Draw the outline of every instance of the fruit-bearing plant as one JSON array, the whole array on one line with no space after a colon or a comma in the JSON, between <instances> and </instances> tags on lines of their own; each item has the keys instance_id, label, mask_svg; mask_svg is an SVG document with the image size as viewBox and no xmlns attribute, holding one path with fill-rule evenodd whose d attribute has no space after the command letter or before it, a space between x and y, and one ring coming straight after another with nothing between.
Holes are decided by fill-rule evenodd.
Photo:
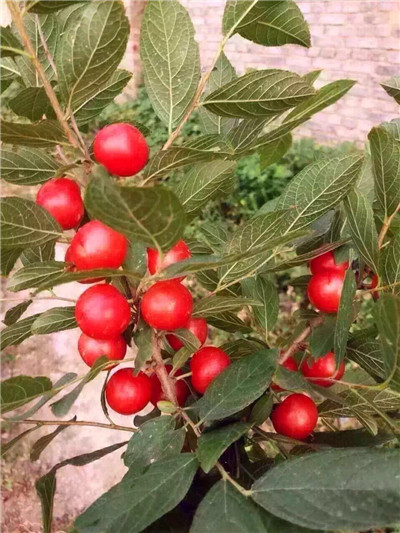
<instances>
[{"instance_id":1,"label":"fruit-bearing plant","mask_svg":"<svg viewBox=\"0 0 400 533\"><path fill-rule=\"evenodd\" d=\"M92 133L87 126L126 86L132 74L118 68L126 48L130 27L121 1L6 1L13 20L1 33L3 89L13 84L9 120L2 122L2 177L21 194L3 197L1 266L11 292L25 291L5 314L1 348L21 343L29 337L80 327L81 333L75 353L90 367L85 376L70 372L54 383L46 376L18 375L2 381L2 422L22 424L23 430L3 446L4 454L28 434L48 429L34 445L36 459L65 426L92 426L127 432L129 440L61 461L35 483L43 512L43 530L50 533L57 471L65 465L84 465L119 449L126 468L125 477L75 518L74 532L136 533L141 531L285 533L311 531L357 531L396 526L400 521L399 463L400 350L400 128L397 120L372 128L365 154L321 158L296 175L280 196L230 232L218 223L200 225L198 240L188 239L188 232L209 200L223 199L233 188L236 163L245 155L258 153L263 169L277 160L290 148L293 130L350 91L354 80L338 80L316 89L317 71L302 75L279 69L252 69L239 77L223 50L234 34L263 46L310 46L310 29L294 1L227 0L222 23L222 40L212 62L202 74L193 26L186 9L176 0L149 0L141 24L140 52L146 88L157 116L169 129L165 145L149 153L145 131L139 124L114 122ZM98 406L105 422L86 421L79 412L71 420L68 416L76 399L91 379L105 380ZM89 284L77 300L32 316L28 309L36 298L57 299L57 286L74 282ZM287 301L288 284L296 296L289 330L280 324L279 299ZM185 142L180 133L195 109L200 115L202 136ZM400 101L400 77L382 83L387 94ZM40 409L48 402L56 419L40 419ZM124 426L113 422L114 411L127 417ZM31 198L27 186L37 186L36 199ZM55 261L55 245L66 257ZM353 419L352 429L345 429L344 419Z\"/></svg>"}]
</instances>

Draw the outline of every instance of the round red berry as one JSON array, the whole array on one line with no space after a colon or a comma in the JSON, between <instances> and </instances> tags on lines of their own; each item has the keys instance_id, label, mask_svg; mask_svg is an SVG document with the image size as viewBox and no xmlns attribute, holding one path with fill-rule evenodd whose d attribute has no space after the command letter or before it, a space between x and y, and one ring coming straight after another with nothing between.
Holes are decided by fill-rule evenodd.
<instances>
[{"instance_id":1,"label":"round red berry","mask_svg":"<svg viewBox=\"0 0 400 533\"><path fill-rule=\"evenodd\" d=\"M349 268L349 261L342 262L340 263L336 263L334 253L335 252L329 251L315 258L310 261L310 269L313 274L317 274L323 272L329 271L333 271L343 273Z\"/></svg>"},{"instance_id":2,"label":"round red berry","mask_svg":"<svg viewBox=\"0 0 400 533\"><path fill-rule=\"evenodd\" d=\"M150 378L152 386L151 403L156 407L158 402L167 400L166 396L165 396L160 382L155 372ZM175 381L175 392L177 400L179 406L183 406L189 394L189 389L186 383L183 379ZM172 365L164 365L169 375L172 369ZM179 376L182 375L182 371L178 370L175 372L175 376Z\"/></svg>"},{"instance_id":3,"label":"round red berry","mask_svg":"<svg viewBox=\"0 0 400 533\"><path fill-rule=\"evenodd\" d=\"M283 367L291 371L296 371L298 370L298 366L296 360L292 357L288 357L282 364ZM278 385L274 383L272 383L270 387L273 390L279 392L284 390Z\"/></svg>"},{"instance_id":4,"label":"round red berry","mask_svg":"<svg viewBox=\"0 0 400 533\"><path fill-rule=\"evenodd\" d=\"M72 240L69 250L69 258L76 267L77 271L105 268L119 268L125 260L128 244L126 237L122 234L116 231L97 220L93 220L82 226L77 232Z\"/></svg>"},{"instance_id":5,"label":"round red berry","mask_svg":"<svg viewBox=\"0 0 400 533\"><path fill-rule=\"evenodd\" d=\"M193 387L198 393L203 394L211 383L223 370L229 366L231 362L229 356L222 350L216 347L208 346L197 351L193 356L190 362L190 368L192 373L191 380Z\"/></svg>"},{"instance_id":6,"label":"round red berry","mask_svg":"<svg viewBox=\"0 0 400 533\"><path fill-rule=\"evenodd\" d=\"M193 301L189 290L176 280L160 281L150 287L144 295L141 302L141 313L143 318L151 327L162 330L173 330L184 327L188 320L192 312L193 306Z\"/></svg>"},{"instance_id":7,"label":"round red berry","mask_svg":"<svg viewBox=\"0 0 400 533\"><path fill-rule=\"evenodd\" d=\"M141 171L148 162L149 154L149 149L145 138L139 130L130 124L126 123L116 123L103 127L97 134L94 140L93 148L95 159L107 169L109 173L122 177L132 176Z\"/></svg>"},{"instance_id":8,"label":"round red berry","mask_svg":"<svg viewBox=\"0 0 400 533\"><path fill-rule=\"evenodd\" d=\"M305 438L312 433L317 423L318 417L318 410L313 400L304 394L291 394L273 410L271 417L273 425L277 433L291 438L300 440Z\"/></svg>"},{"instance_id":9,"label":"round red berry","mask_svg":"<svg viewBox=\"0 0 400 533\"><path fill-rule=\"evenodd\" d=\"M43 184L38 191L36 198L36 203L48 211L57 221L64 230L75 228L81 221L84 215L84 207L79 187L75 181L67 178L54 178Z\"/></svg>"},{"instance_id":10,"label":"round red berry","mask_svg":"<svg viewBox=\"0 0 400 533\"><path fill-rule=\"evenodd\" d=\"M135 377L133 368L125 368L119 370L114 373L106 384L105 395L108 405L115 411L124 415L132 415L142 410L150 402L152 388L150 378L145 374L141 372Z\"/></svg>"},{"instance_id":11,"label":"round red berry","mask_svg":"<svg viewBox=\"0 0 400 533\"><path fill-rule=\"evenodd\" d=\"M177 262L182 261L191 257L191 253L188 247L184 240L179 240L164 256L162 262L160 260L159 254L157 250L150 248L147 249L147 257L148 269L151 275L155 274L168 266ZM184 276L174 279L183 280Z\"/></svg>"},{"instance_id":12,"label":"round red berry","mask_svg":"<svg viewBox=\"0 0 400 533\"><path fill-rule=\"evenodd\" d=\"M301 373L314 384L323 387L329 387L335 383L328 378L339 380L342 378L345 370L345 361L341 362L338 368L337 368L334 352L328 352L325 356L315 359L311 357L306 358L301 365ZM321 379L315 379L317 378L323 378Z\"/></svg>"},{"instance_id":13,"label":"round red berry","mask_svg":"<svg viewBox=\"0 0 400 533\"><path fill-rule=\"evenodd\" d=\"M127 348L126 342L123 336L121 335L117 337L109 339L95 339L82 332L78 341L78 350L84 362L91 368L99 357L104 356L111 360L116 360L118 361L124 359ZM109 365L103 370L107 370L116 365Z\"/></svg>"},{"instance_id":14,"label":"round red berry","mask_svg":"<svg viewBox=\"0 0 400 533\"><path fill-rule=\"evenodd\" d=\"M190 331L199 341L201 347L207 339L208 332L208 328L206 320L202 318L190 318L184 326L184 328ZM176 335L172 334L167 334L166 338L171 347L176 351L183 347L183 343L181 341Z\"/></svg>"},{"instance_id":15,"label":"round red berry","mask_svg":"<svg viewBox=\"0 0 400 533\"><path fill-rule=\"evenodd\" d=\"M104 284L90 287L78 298L75 310L75 316L79 327L88 336L98 339L111 339L120 335L126 328L130 321L130 308L128 302L116 288L110 285Z\"/></svg>"},{"instance_id":16,"label":"round red berry","mask_svg":"<svg viewBox=\"0 0 400 533\"><path fill-rule=\"evenodd\" d=\"M309 282L307 290L309 299L312 305L321 312L328 313L335 313L338 311L344 280L344 273L340 273L329 271L322 273L313 275Z\"/></svg>"}]
</instances>

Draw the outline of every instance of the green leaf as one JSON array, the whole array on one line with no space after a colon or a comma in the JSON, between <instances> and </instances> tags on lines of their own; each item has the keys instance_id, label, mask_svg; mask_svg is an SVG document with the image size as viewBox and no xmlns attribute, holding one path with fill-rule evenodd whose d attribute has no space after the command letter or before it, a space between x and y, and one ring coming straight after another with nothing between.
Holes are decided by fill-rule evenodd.
<instances>
[{"instance_id":1,"label":"green leaf","mask_svg":"<svg viewBox=\"0 0 400 533\"><path fill-rule=\"evenodd\" d=\"M383 359L382 353L379 341L375 339L375 335L372 336L370 330L360 330L356 335L352 335L347 343L346 352L347 357L356 363L375 379L383 380L385 375Z\"/></svg>"},{"instance_id":2,"label":"green leaf","mask_svg":"<svg viewBox=\"0 0 400 533\"><path fill-rule=\"evenodd\" d=\"M55 114L51 104L43 87L27 87L29 88L24 88L16 94L14 98L10 100L9 105L12 111L16 114L27 118L33 122L37 121L43 118L43 115L50 119L55 118Z\"/></svg>"},{"instance_id":3,"label":"green leaf","mask_svg":"<svg viewBox=\"0 0 400 533\"><path fill-rule=\"evenodd\" d=\"M49 212L32 201L16 197L6 197L2 199L1 219L2 241L2 249L9 249L11 248L18 249L44 244L50 241L55 241L61 234L61 228Z\"/></svg>"},{"instance_id":4,"label":"green leaf","mask_svg":"<svg viewBox=\"0 0 400 533\"><path fill-rule=\"evenodd\" d=\"M189 171L180 178L174 191L178 199L181 203L186 214L192 216L197 215L210 200L225 196L232 188L236 180L234 173L236 166L235 162L219 160L215 161L197 164L191 167Z\"/></svg>"},{"instance_id":5,"label":"green leaf","mask_svg":"<svg viewBox=\"0 0 400 533\"><path fill-rule=\"evenodd\" d=\"M222 427L202 434L198 441L197 455L201 466L204 472L208 473L215 465L222 454L230 445L236 441L250 429L251 424L248 424L239 422L234 424Z\"/></svg>"},{"instance_id":6,"label":"green leaf","mask_svg":"<svg viewBox=\"0 0 400 533\"><path fill-rule=\"evenodd\" d=\"M142 20L140 44L140 55L144 68L144 80L147 91L154 110L159 117L168 127L169 133L181 121L193 99L200 79L200 65L198 45L194 38L194 28L187 10L176 0L165 2L161 0L154 0L147 4Z\"/></svg>"},{"instance_id":7,"label":"green leaf","mask_svg":"<svg viewBox=\"0 0 400 533\"><path fill-rule=\"evenodd\" d=\"M382 250L382 267L381 267L383 282L384 285L388 285L395 284L400 282L400 233ZM389 289L395 294L400 294L400 285L395 285Z\"/></svg>"},{"instance_id":8,"label":"green leaf","mask_svg":"<svg viewBox=\"0 0 400 533\"><path fill-rule=\"evenodd\" d=\"M109 81L122 59L125 52L129 34L129 23L124 11L123 2L88 2L86 7L80 12L80 16L76 18L72 17L67 23L55 58L59 81L58 86L62 99L67 105L68 111L75 111L87 105Z\"/></svg>"},{"instance_id":9,"label":"green leaf","mask_svg":"<svg viewBox=\"0 0 400 533\"><path fill-rule=\"evenodd\" d=\"M49 473L43 476L36 481L35 485L36 491L39 497L41 503L42 513L43 533L51 533L52 529L53 515L53 509L54 497L56 489L56 476L55 472L51 471Z\"/></svg>"},{"instance_id":10,"label":"green leaf","mask_svg":"<svg viewBox=\"0 0 400 533\"><path fill-rule=\"evenodd\" d=\"M152 341L153 329L145 324L134 333L133 338L135 344L137 348L137 354L135 360L135 375L142 369L146 362L152 358L153 350L153 345Z\"/></svg>"},{"instance_id":11,"label":"green leaf","mask_svg":"<svg viewBox=\"0 0 400 533\"><path fill-rule=\"evenodd\" d=\"M52 384L49 378L40 376L41 377L33 377L21 375L7 379L1 382L1 408L3 413L19 408L52 388Z\"/></svg>"},{"instance_id":12,"label":"green leaf","mask_svg":"<svg viewBox=\"0 0 400 533\"><path fill-rule=\"evenodd\" d=\"M301 118L306 120L318 112L328 107L336 102L346 94L356 83L354 80L343 79L341 80L337 80L326 85L319 89L316 94L299 105L286 116L285 122Z\"/></svg>"},{"instance_id":13,"label":"green leaf","mask_svg":"<svg viewBox=\"0 0 400 533\"><path fill-rule=\"evenodd\" d=\"M396 377L396 390L400 390L400 359L399 355L400 351L400 299L394 295L388 294L381 294L373 313L378 330L383 357L386 379L391 380ZM393 381L391 387L395 384Z\"/></svg>"},{"instance_id":14,"label":"green leaf","mask_svg":"<svg viewBox=\"0 0 400 533\"><path fill-rule=\"evenodd\" d=\"M68 425L59 425L54 431L49 434L43 436L33 444L30 453L30 461L34 462L38 460L46 447L56 438L58 434L67 429ZM76 420L76 416L75 418L71 420Z\"/></svg>"},{"instance_id":15,"label":"green leaf","mask_svg":"<svg viewBox=\"0 0 400 533\"><path fill-rule=\"evenodd\" d=\"M2 249L0 254L1 274L3 276L8 276L14 267L19 258L21 254L21 249L10 249L6 250Z\"/></svg>"},{"instance_id":16,"label":"green leaf","mask_svg":"<svg viewBox=\"0 0 400 533\"><path fill-rule=\"evenodd\" d=\"M400 202L400 142L395 139L393 135L384 128L380 127L375 127L370 132L368 136L372 159L376 198L379 206L383 212L385 217L391 216L396 210Z\"/></svg>"},{"instance_id":17,"label":"green leaf","mask_svg":"<svg viewBox=\"0 0 400 533\"><path fill-rule=\"evenodd\" d=\"M323 323L312 329L311 335L309 339L310 345L310 349L312 357L316 359L325 355L334 348L334 342L336 323L336 315L330 316L326 315Z\"/></svg>"},{"instance_id":18,"label":"green leaf","mask_svg":"<svg viewBox=\"0 0 400 533\"><path fill-rule=\"evenodd\" d=\"M2 442L1 445L1 457L2 457L25 437L32 432L35 431L41 427L37 425L37 426L30 427L30 428L21 433L11 440L7 442Z\"/></svg>"},{"instance_id":19,"label":"green leaf","mask_svg":"<svg viewBox=\"0 0 400 533\"><path fill-rule=\"evenodd\" d=\"M75 520L75 526L80 533L139 533L147 526L172 509L181 501L189 489L198 466L194 455L186 453L170 459L152 464L145 473L139 476L129 471L121 481L98 499L81 515Z\"/></svg>"},{"instance_id":20,"label":"green leaf","mask_svg":"<svg viewBox=\"0 0 400 533\"><path fill-rule=\"evenodd\" d=\"M174 371L178 369L182 368L189 359L195 350L187 348L188 347L184 346L178 350L174 355L172 361L173 368L172 370Z\"/></svg>"},{"instance_id":21,"label":"green leaf","mask_svg":"<svg viewBox=\"0 0 400 533\"><path fill-rule=\"evenodd\" d=\"M273 514L304 527L339 530L365 530L394 525L400 521L400 487L394 474L400 459L400 450L355 448L342 450L330 450L304 456L281 464L270 470L254 483L252 497L255 502ZM310 514L309 501L313 501L313 512Z\"/></svg>"},{"instance_id":22,"label":"green leaf","mask_svg":"<svg viewBox=\"0 0 400 533\"><path fill-rule=\"evenodd\" d=\"M273 396L270 394L265 394L259 398L255 403L251 411L249 420L252 425L260 425L264 423L270 415L272 411L273 405Z\"/></svg>"},{"instance_id":23,"label":"green leaf","mask_svg":"<svg viewBox=\"0 0 400 533\"><path fill-rule=\"evenodd\" d=\"M297 44L301 46L308 47L311 45L309 28L299 8L294 1L289 0L281 1L271 1L267 2L259 0L244 17L237 26L235 32L247 39L258 44L266 46L281 46L287 44ZM247 0L230 0L225 9L229 9L229 4L233 4L240 11L245 10L249 3ZM239 5L243 3L243 8Z\"/></svg>"},{"instance_id":24,"label":"green leaf","mask_svg":"<svg viewBox=\"0 0 400 533\"><path fill-rule=\"evenodd\" d=\"M395 99L397 103L400 103L400 76L394 76L389 79L383 83L381 85L386 92Z\"/></svg>"},{"instance_id":25,"label":"green leaf","mask_svg":"<svg viewBox=\"0 0 400 533\"><path fill-rule=\"evenodd\" d=\"M256 323L266 332L271 331L275 324L278 318L279 306L278 292L274 282L269 279L260 276L243 280L241 284L245 296L252 298L262 303L262 306L254 307L253 312Z\"/></svg>"},{"instance_id":26,"label":"green leaf","mask_svg":"<svg viewBox=\"0 0 400 533\"><path fill-rule=\"evenodd\" d=\"M208 324L216 328L232 333L252 333L252 328L246 325L234 312L226 311L217 315L208 317L207 320Z\"/></svg>"},{"instance_id":27,"label":"green leaf","mask_svg":"<svg viewBox=\"0 0 400 533\"><path fill-rule=\"evenodd\" d=\"M232 130L227 136L236 156L247 154L255 141L263 130L267 121L265 118L254 118L256 119L242 120L239 125Z\"/></svg>"},{"instance_id":28,"label":"green leaf","mask_svg":"<svg viewBox=\"0 0 400 533\"><path fill-rule=\"evenodd\" d=\"M297 248L298 255L292 258L288 258L287 260L279 261L265 269L270 272L274 272L284 270L298 266L307 264L312 259L332 250L336 250L348 242L348 240L344 239L339 241L326 243L319 246L320 240L313 237L311 239ZM312 250L303 253L299 253L304 249L305 245Z\"/></svg>"},{"instance_id":29,"label":"green leaf","mask_svg":"<svg viewBox=\"0 0 400 533\"><path fill-rule=\"evenodd\" d=\"M23 251L20 258L23 265L26 266L31 265L35 263L40 263L44 262L53 261L55 257L55 241L44 244L33 248L28 248Z\"/></svg>"},{"instance_id":30,"label":"green leaf","mask_svg":"<svg viewBox=\"0 0 400 533\"><path fill-rule=\"evenodd\" d=\"M103 84L99 87L97 91L73 109L74 116L78 126L85 124L92 121L97 116L115 99L122 91L128 83L132 77L132 73L125 70L116 70L112 76Z\"/></svg>"},{"instance_id":31,"label":"green leaf","mask_svg":"<svg viewBox=\"0 0 400 533\"><path fill-rule=\"evenodd\" d=\"M2 179L10 183L18 185L34 185L46 182L53 177L58 167L56 161L44 151L37 149L27 148L23 148L16 152L3 148L1 152L1 157Z\"/></svg>"},{"instance_id":32,"label":"green leaf","mask_svg":"<svg viewBox=\"0 0 400 533\"><path fill-rule=\"evenodd\" d=\"M350 269L348 269L345 276L337 316L334 341L334 351L337 365L344 359L349 331L350 326L354 319L352 309L353 300L356 292L356 282L354 272Z\"/></svg>"},{"instance_id":33,"label":"green leaf","mask_svg":"<svg viewBox=\"0 0 400 533\"><path fill-rule=\"evenodd\" d=\"M14 59L2 57L0 60L0 93L4 92L11 84L14 80L20 83L23 83L20 73Z\"/></svg>"},{"instance_id":34,"label":"green leaf","mask_svg":"<svg viewBox=\"0 0 400 533\"><path fill-rule=\"evenodd\" d=\"M21 343L32 335L31 329L32 325L35 321L40 315L40 313L28 317L18 321L2 330L1 335L0 349L3 350L9 346L13 345L17 345Z\"/></svg>"},{"instance_id":35,"label":"green leaf","mask_svg":"<svg viewBox=\"0 0 400 533\"><path fill-rule=\"evenodd\" d=\"M338 432L318 432L313 435L313 443L322 444L337 448L350 447L370 447L379 446L387 443L396 438L395 436L387 433L381 433L376 436L374 436L364 429L356 429L354 430L342 430Z\"/></svg>"},{"instance_id":36,"label":"green leaf","mask_svg":"<svg viewBox=\"0 0 400 533\"><path fill-rule=\"evenodd\" d=\"M41 0L37 1L33 1L29 8L29 12L38 13L47 13L64 9L68 7L73 4L82 3L89 0L51 0L50 2L47 0Z\"/></svg>"},{"instance_id":37,"label":"green leaf","mask_svg":"<svg viewBox=\"0 0 400 533\"><path fill-rule=\"evenodd\" d=\"M375 272L379 272L379 260L378 237L375 225L372 207L365 196L359 190L354 190L345 198L344 203L348 222L353 242L360 256L371 269Z\"/></svg>"},{"instance_id":38,"label":"green leaf","mask_svg":"<svg viewBox=\"0 0 400 533\"><path fill-rule=\"evenodd\" d=\"M330 210L346 196L355 185L361 167L362 159L358 156L351 155L339 158L325 158L309 165L292 179L281 195L277 204L276 209L288 209L292 208L284 219L286 231L303 228L308 226Z\"/></svg>"},{"instance_id":39,"label":"green leaf","mask_svg":"<svg viewBox=\"0 0 400 533\"><path fill-rule=\"evenodd\" d=\"M106 175L100 173L92 178L86 190L85 199L85 205L91 217L98 219L109 226L125 235L131 241L137 240L151 246L165 250L169 249L181 237L185 223L185 217L182 206L174 194L168 189L161 187L139 188L128 186L121 186L115 183Z\"/></svg>"},{"instance_id":40,"label":"green leaf","mask_svg":"<svg viewBox=\"0 0 400 533\"><path fill-rule=\"evenodd\" d=\"M240 310L244 305L255 306L261 306L262 304L259 300L243 297L233 297L213 295L199 300L195 303L192 315L192 317L201 317L206 318L221 314L227 311Z\"/></svg>"},{"instance_id":41,"label":"green leaf","mask_svg":"<svg viewBox=\"0 0 400 533\"><path fill-rule=\"evenodd\" d=\"M275 116L299 104L306 99L315 94L314 88L298 75L285 70L269 69L250 72L227 84L207 96L203 103L209 110L218 115L230 117L239 117L246 118Z\"/></svg>"},{"instance_id":42,"label":"green leaf","mask_svg":"<svg viewBox=\"0 0 400 533\"><path fill-rule=\"evenodd\" d=\"M233 80L237 78L237 76L234 68L224 53L222 52L219 56L208 81L204 94L207 95ZM220 117L215 115L203 107L199 109L199 117L203 133L208 134L228 134L236 124L236 120L224 117Z\"/></svg>"},{"instance_id":43,"label":"green leaf","mask_svg":"<svg viewBox=\"0 0 400 533\"><path fill-rule=\"evenodd\" d=\"M173 335L178 338L187 349L192 353L193 353L200 348L200 341L190 330L186 329L178 329L173 331Z\"/></svg>"},{"instance_id":44,"label":"green leaf","mask_svg":"<svg viewBox=\"0 0 400 533\"><path fill-rule=\"evenodd\" d=\"M24 301L9 309L6 313L3 321L6 326L9 326L17 322L22 315L28 308L31 304L33 300L27 299L29 300Z\"/></svg>"},{"instance_id":45,"label":"green leaf","mask_svg":"<svg viewBox=\"0 0 400 533\"><path fill-rule=\"evenodd\" d=\"M260 164L261 170L263 170L269 166L277 162L282 158L292 145L292 135L289 133L275 141L268 143L264 146L259 148Z\"/></svg>"},{"instance_id":46,"label":"green leaf","mask_svg":"<svg viewBox=\"0 0 400 533\"><path fill-rule=\"evenodd\" d=\"M124 456L124 463L129 469L130 474L139 476L145 472L149 466L156 462L166 460L179 455L183 446L185 438L185 430L182 428L175 430L175 422L173 418L168 416L160 416L143 424L131 438Z\"/></svg>"},{"instance_id":47,"label":"green leaf","mask_svg":"<svg viewBox=\"0 0 400 533\"><path fill-rule=\"evenodd\" d=\"M1 139L3 143L26 146L37 147L53 147L58 144L64 145L67 144L66 138L61 126L59 126L57 122L50 120L43 120L34 124L25 124L9 122L1 120Z\"/></svg>"},{"instance_id":48,"label":"green leaf","mask_svg":"<svg viewBox=\"0 0 400 533\"><path fill-rule=\"evenodd\" d=\"M241 359L239 358L245 357L259 351L266 346L263 342L258 339L238 339L224 343L220 348L228 354L232 360Z\"/></svg>"},{"instance_id":49,"label":"green leaf","mask_svg":"<svg viewBox=\"0 0 400 533\"><path fill-rule=\"evenodd\" d=\"M10 26L3 27L1 29L0 39L1 53L2 58L11 57L18 57L19 53L10 49L12 48L18 50L22 50L23 46L18 39L14 34Z\"/></svg>"},{"instance_id":50,"label":"green leaf","mask_svg":"<svg viewBox=\"0 0 400 533\"><path fill-rule=\"evenodd\" d=\"M271 381L277 362L277 350L263 350L238 360L233 363L217 376L207 389L204 395L195 405L199 410L201 419L209 421L227 417L239 411L257 399L266 389Z\"/></svg>"},{"instance_id":51,"label":"green leaf","mask_svg":"<svg viewBox=\"0 0 400 533\"><path fill-rule=\"evenodd\" d=\"M225 245L230 235L229 231L228 226L222 223L218 224L217 222L207 222L207 221L202 224L200 229L201 233L201 237L214 252L220 253Z\"/></svg>"},{"instance_id":52,"label":"green leaf","mask_svg":"<svg viewBox=\"0 0 400 533\"><path fill-rule=\"evenodd\" d=\"M303 75L303 79L304 78L310 83L314 83L319 77L322 72L322 68L321 70L314 70L307 73Z\"/></svg>"},{"instance_id":53,"label":"green leaf","mask_svg":"<svg viewBox=\"0 0 400 533\"><path fill-rule=\"evenodd\" d=\"M58 307L50 309L39 316L33 323L31 328L32 334L47 334L59 331L70 329L77 327L75 316L75 306L71 306L69 307Z\"/></svg>"}]
</instances>

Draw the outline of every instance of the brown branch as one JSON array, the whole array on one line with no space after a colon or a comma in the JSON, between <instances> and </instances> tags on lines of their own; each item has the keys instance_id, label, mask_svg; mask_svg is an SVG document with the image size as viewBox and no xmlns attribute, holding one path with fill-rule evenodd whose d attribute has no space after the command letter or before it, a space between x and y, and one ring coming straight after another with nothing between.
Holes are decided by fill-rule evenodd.
<instances>
[{"instance_id":1,"label":"brown branch","mask_svg":"<svg viewBox=\"0 0 400 533\"><path fill-rule=\"evenodd\" d=\"M389 228L396 215L400 210L400 202L393 213L393 214L388 217L385 217L385 219L378 238L378 243L379 249L382 247L384 239Z\"/></svg>"},{"instance_id":2,"label":"brown branch","mask_svg":"<svg viewBox=\"0 0 400 533\"><path fill-rule=\"evenodd\" d=\"M161 384L162 389L167 399L172 402L176 406L178 406L176 395L174 380L169 376L165 367L162 357L160 348L159 339L155 333L153 332L152 340L153 350L152 356L156 366L155 370L158 378Z\"/></svg>"},{"instance_id":3,"label":"brown branch","mask_svg":"<svg viewBox=\"0 0 400 533\"><path fill-rule=\"evenodd\" d=\"M10 12L13 21L25 48L32 57L31 58L37 73L53 108L57 118L70 144L76 148L82 149L67 121L64 116L62 109L52 86L47 78L44 70L36 54L29 36L25 28L18 3L13 0L6 0L7 6Z\"/></svg>"},{"instance_id":4,"label":"brown branch","mask_svg":"<svg viewBox=\"0 0 400 533\"><path fill-rule=\"evenodd\" d=\"M109 424L97 422L85 421L71 421L49 420L43 420L26 419L17 422L23 424L35 424L41 426L51 425L52 426L56 425L59 426L84 426L97 427L107 429L111 429L131 432L135 432L138 430L136 428L132 428L125 426L121 426L113 423ZM8 419L2 419L6 422L10 422Z\"/></svg>"},{"instance_id":5,"label":"brown branch","mask_svg":"<svg viewBox=\"0 0 400 533\"><path fill-rule=\"evenodd\" d=\"M280 364L284 363L288 358L294 355L298 348L308 337L311 333L314 328L321 324L324 320L323 316L319 316L314 319L310 320L309 324L305 327L303 331L294 339L289 347L281 354L280 359Z\"/></svg>"}]
</instances>

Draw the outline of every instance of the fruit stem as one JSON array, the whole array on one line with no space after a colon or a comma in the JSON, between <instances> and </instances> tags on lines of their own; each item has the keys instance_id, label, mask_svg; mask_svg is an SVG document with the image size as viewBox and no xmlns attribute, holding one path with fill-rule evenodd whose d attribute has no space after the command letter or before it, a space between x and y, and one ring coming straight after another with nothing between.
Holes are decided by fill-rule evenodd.
<instances>
[{"instance_id":1,"label":"fruit stem","mask_svg":"<svg viewBox=\"0 0 400 533\"><path fill-rule=\"evenodd\" d=\"M281 364L285 362L288 358L294 355L297 350L299 345L303 343L308 337L311 333L314 328L323 323L324 319L321 315L309 321L311 322L307 325L304 329L293 341L289 347L281 354L279 363Z\"/></svg>"}]
</instances>

